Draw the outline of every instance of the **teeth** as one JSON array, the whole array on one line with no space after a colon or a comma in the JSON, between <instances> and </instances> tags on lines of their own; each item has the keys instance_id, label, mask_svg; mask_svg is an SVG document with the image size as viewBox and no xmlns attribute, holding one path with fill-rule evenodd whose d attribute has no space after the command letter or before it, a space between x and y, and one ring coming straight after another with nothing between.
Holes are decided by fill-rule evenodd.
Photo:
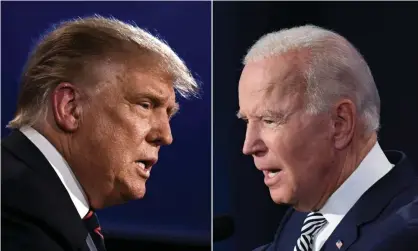
<instances>
[{"instance_id":1,"label":"teeth","mask_svg":"<svg viewBox=\"0 0 418 251\"><path fill-rule=\"evenodd\" d=\"M141 168L145 170L145 166L146 167L144 163L142 162L136 162ZM148 171L149 173L149 170Z\"/></svg>"},{"instance_id":2,"label":"teeth","mask_svg":"<svg viewBox=\"0 0 418 251\"><path fill-rule=\"evenodd\" d=\"M269 173L268 171L268 177L271 178L275 177L279 172L280 171L273 171L275 172L270 171Z\"/></svg>"}]
</instances>

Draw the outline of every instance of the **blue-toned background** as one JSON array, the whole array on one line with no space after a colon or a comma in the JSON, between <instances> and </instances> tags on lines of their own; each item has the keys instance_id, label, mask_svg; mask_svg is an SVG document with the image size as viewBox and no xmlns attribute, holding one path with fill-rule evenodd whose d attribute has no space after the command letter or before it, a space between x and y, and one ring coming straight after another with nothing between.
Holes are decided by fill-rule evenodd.
<instances>
[{"instance_id":1,"label":"blue-toned background","mask_svg":"<svg viewBox=\"0 0 418 251\"><path fill-rule=\"evenodd\" d=\"M2 138L10 132L4 127L12 117L15 111L20 76L29 52L41 34L55 23L80 16L99 14L105 16L113 16L124 21L133 21L139 26L163 38L183 59L203 84L202 99L180 100L181 111L172 121L172 129L174 140L172 146L162 148L159 161L153 170L153 174L147 185L147 193L144 199L104 210L99 213L102 229L113 236L121 236L127 238L184 243L193 243L199 245L210 245L211 210L210 155L210 131L211 35L210 2L36 2L2 2L1 21L1 112Z\"/></svg>"}]
</instances>

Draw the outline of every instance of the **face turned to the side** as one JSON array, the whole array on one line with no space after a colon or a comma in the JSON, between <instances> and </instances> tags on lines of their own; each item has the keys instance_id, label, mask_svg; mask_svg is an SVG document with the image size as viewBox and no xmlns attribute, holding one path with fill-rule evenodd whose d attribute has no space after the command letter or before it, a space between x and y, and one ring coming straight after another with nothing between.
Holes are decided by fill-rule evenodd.
<instances>
[{"instance_id":1,"label":"face turned to the side","mask_svg":"<svg viewBox=\"0 0 418 251\"><path fill-rule=\"evenodd\" d=\"M257 168L264 173L264 183L268 186L273 201L277 203L290 204L303 210L308 210L319 200L327 186L327 179L332 180L337 174L338 170L332 166L335 160L334 133L334 127L332 119L327 113L312 115L306 112L304 92L306 84L300 73L301 69L301 59L295 52L283 55L248 63L244 68L239 83L239 109L238 116L247 121L247 127L243 151L247 155L251 155Z\"/></svg>"},{"instance_id":2,"label":"face turned to the side","mask_svg":"<svg viewBox=\"0 0 418 251\"><path fill-rule=\"evenodd\" d=\"M170 127L170 119L178 109L175 99L175 92L170 78L165 78L157 71L144 71L132 69L122 74L117 68L113 69L108 68L102 76L102 80L98 88L91 91L88 99L83 106L78 127L73 134L71 140L71 166L84 189L92 206L96 208L122 203L130 200L142 198L146 190L145 184L151 173L152 166L157 162L160 146L171 144L173 140Z\"/></svg>"}]
</instances>

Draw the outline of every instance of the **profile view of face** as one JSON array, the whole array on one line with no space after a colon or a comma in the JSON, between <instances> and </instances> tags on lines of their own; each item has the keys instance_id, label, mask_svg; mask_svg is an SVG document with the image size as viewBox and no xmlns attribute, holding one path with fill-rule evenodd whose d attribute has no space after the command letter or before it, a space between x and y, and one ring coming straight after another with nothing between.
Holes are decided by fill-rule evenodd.
<instances>
[{"instance_id":1,"label":"profile view of face","mask_svg":"<svg viewBox=\"0 0 418 251\"><path fill-rule=\"evenodd\" d=\"M170 127L170 119L176 111L178 106L175 101L175 94L171 79L152 71L131 70L122 76L116 68L103 75L103 83L99 83L100 87L95 90L88 103L83 109L81 124L74 135L74 143L79 154L76 161L78 166L83 167L77 169L77 174L80 178L92 206L100 209L104 206L118 204L134 199L142 198L146 190L146 181L150 177L152 168L157 161L160 147L171 144L173 140Z\"/></svg>"},{"instance_id":2,"label":"profile view of face","mask_svg":"<svg viewBox=\"0 0 418 251\"><path fill-rule=\"evenodd\" d=\"M252 156L256 167L264 173L264 182L268 186L273 201L277 203L290 204L296 208L314 204L325 188L327 178L332 172L332 166L334 151L331 132L331 121L327 114L312 115L306 112L304 92L306 87L305 82L300 73L301 60L296 53L286 53L286 54L248 63L244 68L239 83L239 108L238 116L246 121L247 125L243 153Z\"/></svg>"}]
</instances>

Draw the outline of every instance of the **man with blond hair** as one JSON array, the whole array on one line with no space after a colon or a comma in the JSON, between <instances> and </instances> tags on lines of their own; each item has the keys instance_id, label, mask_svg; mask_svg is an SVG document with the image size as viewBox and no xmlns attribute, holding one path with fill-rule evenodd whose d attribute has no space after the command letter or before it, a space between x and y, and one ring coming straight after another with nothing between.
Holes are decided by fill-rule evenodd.
<instances>
[{"instance_id":1,"label":"man with blond hair","mask_svg":"<svg viewBox=\"0 0 418 251\"><path fill-rule=\"evenodd\" d=\"M171 144L170 118L178 111L175 92L185 97L194 96L198 90L198 85L183 62L167 44L138 27L110 18L95 16L63 22L41 40L29 58L22 77L16 115L8 125L14 131L2 141L2 212L2 250L105 250L103 237L94 210L142 198L146 192L145 183L150 176L151 168L157 161L160 147Z\"/></svg>"},{"instance_id":2,"label":"man with blond hair","mask_svg":"<svg viewBox=\"0 0 418 251\"><path fill-rule=\"evenodd\" d=\"M248 122L243 150L245 155L251 155L257 168L264 173L264 180L275 203L292 205L283 219L272 243L256 249L271 251L320 251L343 250L358 251L401 250L418 250L418 212L413 210L417 208L418 186L417 172L401 151L383 151L376 140L379 127L380 99L370 69L361 54L345 38L334 32L311 25L307 25L267 34L257 41L250 49L244 60L244 67L239 84L239 108L238 117Z\"/></svg>"}]
</instances>

